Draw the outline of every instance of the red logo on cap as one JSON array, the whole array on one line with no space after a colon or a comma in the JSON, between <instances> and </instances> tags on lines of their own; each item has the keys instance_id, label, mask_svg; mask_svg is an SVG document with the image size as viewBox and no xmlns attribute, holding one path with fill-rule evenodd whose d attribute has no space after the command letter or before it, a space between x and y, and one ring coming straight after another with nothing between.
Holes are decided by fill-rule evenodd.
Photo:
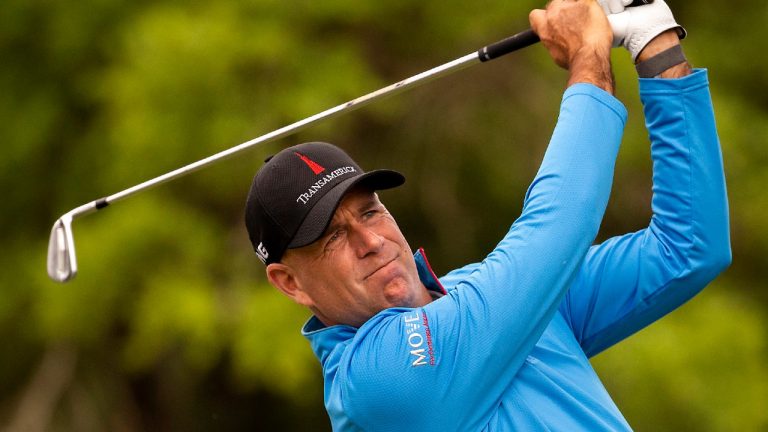
<instances>
[{"instance_id":1,"label":"red logo on cap","mask_svg":"<svg viewBox=\"0 0 768 432\"><path fill-rule=\"evenodd\" d=\"M325 171L325 168L315 162L304 155L297 152L294 153L301 158L301 160L305 162L313 172L315 175L319 174L324 171Z\"/></svg>"}]
</instances>

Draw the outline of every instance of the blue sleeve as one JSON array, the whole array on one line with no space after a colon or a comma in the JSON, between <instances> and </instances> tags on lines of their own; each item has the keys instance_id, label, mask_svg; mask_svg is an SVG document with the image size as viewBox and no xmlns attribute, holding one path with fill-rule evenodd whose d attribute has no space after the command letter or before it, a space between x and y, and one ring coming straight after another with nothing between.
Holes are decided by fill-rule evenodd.
<instances>
[{"instance_id":1,"label":"blue sleeve","mask_svg":"<svg viewBox=\"0 0 768 432\"><path fill-rule=\"evenodd\" d=\"M653 164L653 180L652 217L648 227L638 232L611 239L590 249L574 284L560 308L586 353L592 356L634 333L671 311L696 294L729 264L731 259L727 200L722 160L705 70L698 70L689 76L679 79L641 79L640 90L650 139Z\"/></svg>"},{"instance_id":2,"label":"blue sleeve","mask_svg":"<svg viewBox=\"0 0 768 432\"><path fill-rule=\"evenodd\" d=\"M495 249L445 296L420 309L384 311L360 328L353 346L344 353L336 378L345 413L362 429L389 430L479 430L550 321L596 235L609 197L615 162L626 118L626 110L614 97L591 85L577 83L565 91L558 121L542 164L526 195L522 213Z\"/></svg>"}]
</instances>

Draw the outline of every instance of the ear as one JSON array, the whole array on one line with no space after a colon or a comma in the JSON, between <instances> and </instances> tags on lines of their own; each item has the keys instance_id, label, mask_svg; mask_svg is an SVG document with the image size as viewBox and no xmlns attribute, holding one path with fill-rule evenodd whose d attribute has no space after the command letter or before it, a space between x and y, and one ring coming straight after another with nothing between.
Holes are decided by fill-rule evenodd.
<instances>
[{"instance_id":1,"label":"ear","mask_svg":"<svg viewBox=\"0 0 768 432\"><path fill-rule=\"evenodd\" d=\"M294 269L287 265L282 263L272 263L267 266L266 271L267 277L270 283L284 294L300 305L311 307L313 304L312 300L302 288L302 285Z\"/></svg>"}]
</instances>

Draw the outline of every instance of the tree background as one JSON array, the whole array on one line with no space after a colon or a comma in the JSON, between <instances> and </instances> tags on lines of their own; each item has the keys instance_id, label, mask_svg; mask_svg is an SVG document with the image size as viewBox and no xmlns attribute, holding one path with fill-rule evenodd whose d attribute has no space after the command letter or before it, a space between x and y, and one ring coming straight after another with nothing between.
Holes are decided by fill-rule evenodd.
<instances>
[{"instance_id":1,"label":"tree background","mask_svg":"<svg viewBox=\"0 0 768 432\"><path fill-rule=\"evenodd\" d=\"M382 195L413 247L425 246L438 274L485 256L520 211L523 195L540 162L556 118L566 74L554 66L540 46L455 74L142 194L74 224L81 274L66 286L49 281L43 268L52 221L73 207L120 190L454 58L527 27L527 13L542 2L375 1L243 1L5 0L0 11L0 180L2 190L0 280L0 428L13 431L256 430L328 430L319 365L298 330L309 314L268 286L242 226L243 203L253 175L265 157L299 141L324 140L341 145L366 168L393 167L408 176L406 187ZM705 291L676 312L592 360L612 395L635 430L755 431L768 429L768 261L768 168L768 59L755 50L766 36L767 2L744 0L726 9L722 3L670 1L677 17L690 31L684 47L694 66L708 66L729 188L734 264ZM611 199L598 240L644 227L650 218L651 163L636 81L628 54L614 50L618 96L631 111Z\"/></svg>"}]
</instances>

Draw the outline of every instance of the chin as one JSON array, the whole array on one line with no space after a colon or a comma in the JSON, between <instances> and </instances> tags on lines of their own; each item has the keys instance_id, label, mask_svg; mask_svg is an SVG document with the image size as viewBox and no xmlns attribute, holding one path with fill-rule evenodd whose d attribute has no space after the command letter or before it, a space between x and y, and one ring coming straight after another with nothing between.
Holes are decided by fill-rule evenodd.
<instances>
[{"instance_id":1,"label":"chin","mask_svg":"<svg viewBox=\"0 0 768 432\"><path fill-rule=\"evenodd\" d=\"M390 306L391 307L415 307L416 299L417 297L407 282L404 278L396 278L387 285L384 290L384 295L385 299Z\"/></svg>"}]
</instances>

